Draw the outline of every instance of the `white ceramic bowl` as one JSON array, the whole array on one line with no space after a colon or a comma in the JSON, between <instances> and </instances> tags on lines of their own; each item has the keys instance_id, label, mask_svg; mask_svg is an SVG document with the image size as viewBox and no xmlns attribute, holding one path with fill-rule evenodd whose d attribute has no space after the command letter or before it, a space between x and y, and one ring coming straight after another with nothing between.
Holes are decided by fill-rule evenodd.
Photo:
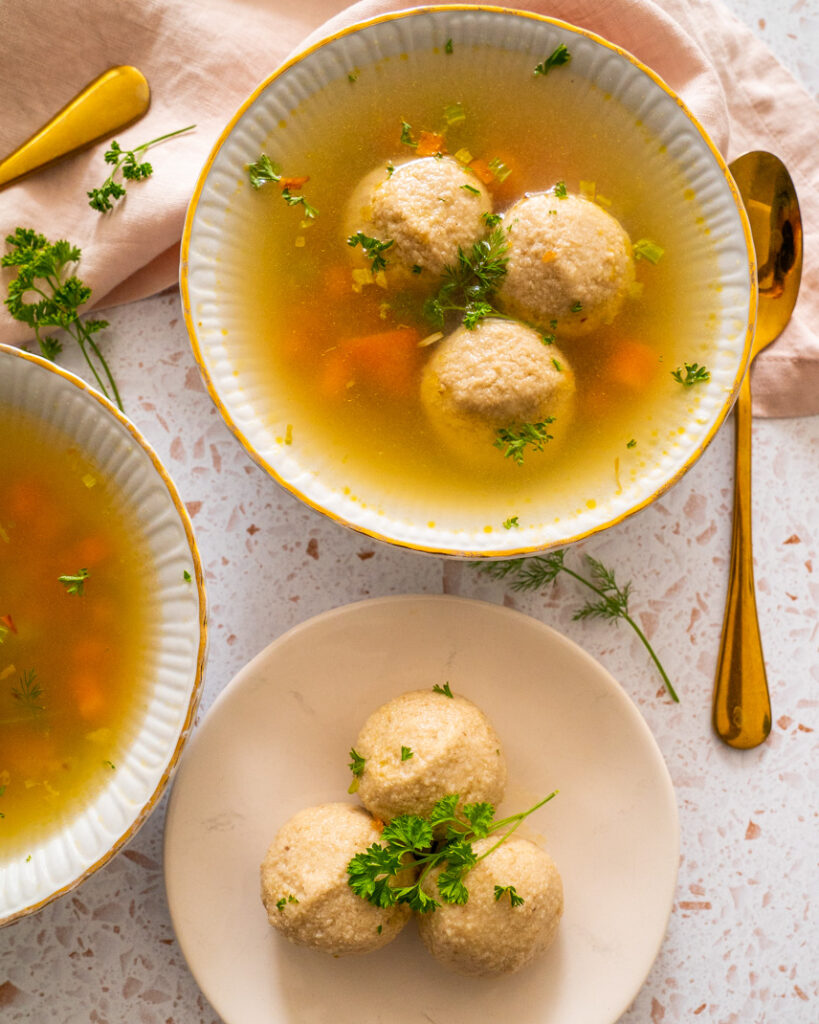
<instances>
[{"instance_id":1,"label":"white ceramic bowl","mask_svg":"<svg viewBox=\"0 0 819 1024\"><path fill-rule=\"evenodd\" d=\"M449 6L399 12L341 31L288 62L257 88L228 124L203 169L188 212L182 247L181 283L185 316L195 355L211 395L228 424L254 459L293 494L336 520L372 536L416 549L465 556L508 555L560 546L615 524L656 498L695 462L729 411L747 361L756 308L755 264L747 218L725 163L695 119L669 87L631 55L586 31L533 14L489 8ZM712 377L707 387L679 389L640 426L640 450L618 453L598 479L528 507L520 529L503 529L500 524L514 511L501 501L468 512L454 500L442 508L405 486L375 487L327 450L308 422L298 421L298 443L286 444L290 409L285 382L269 383L251 339L253 323L239 297L250 208L246 167L266 150L286 167L288 153L326 132L351 130L333 118L350 69L357 69L360 86L368 69L389 60L411 64L413 54L441 50L446 39L456 39L455 53L468 53L486 69L486 80L497 89L492 62L523 54L524 67L532 68L562 42L571 50L571 73L580 88L595 88L618 101L631 119L624 145L644 146L645 187L669 190L668 212L682 241L674 255L689 264L685 293L676 297L684 315L688 361L707 365ZM653 170L659 152L672 171ZM697 202L670 201L684 194Z\"/></svg>"},{"instance_id":2,"label":"white ceramic bowl","mask_svg":"<svg viewBox=\"0 0 819 1024\"><path fill-rule=\"evenodd\" d=\"M205 602L201 565L189 518L172 482L158 458L135 428L113 405L77 377L36 356L0 344L0 406L23 411L43 426L70 438L114 484L139 528L150 555L149 571L157 583L152 595L158 623L149 678L141 681L148 693L146 711L109 781L98 795L64 824L59 832L27 847L25 854L4 856L0 848L0 926L36 910L79 884L131 839L159 801L191 729L200 693L205 652ZM185 582L184 571L191 573L191 583Z\"/></svg>"}]
</instances>

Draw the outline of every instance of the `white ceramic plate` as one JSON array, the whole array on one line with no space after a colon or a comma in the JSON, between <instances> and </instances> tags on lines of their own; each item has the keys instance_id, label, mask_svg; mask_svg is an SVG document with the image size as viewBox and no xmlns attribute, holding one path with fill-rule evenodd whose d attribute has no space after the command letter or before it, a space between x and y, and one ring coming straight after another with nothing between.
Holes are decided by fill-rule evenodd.
<instances>
[{"instance_id":1,"label":"white ceramic plate","mask_svg":"<svg viewBox=\"0 0 819 1024\"><path fill-rule=\"evenodd\" d=\"M286 633L247 665L220 696L187 748L172 792L165 834L165 874L169 907L180 945L200 986L227 1024L330 1024L358 1021L368 1024L472 1024L476 1021L507 1020L520 1024L613 1024L638 992L661 945L672 903L678 864L678 820L671 782L661 755L642 717L612 677L576 645L536 620L505 608L460 598L416 596L366 601L325 613ZM445 683L486 710L505 746L510 778L504 810L522 810L557 787L560 795L529 819L559 866L564 881L566 909L555 944L543 959L516 975L493 980L465 979L443 969L425 951L411 923L394 943L373 954L338 959L291 945L269 926L259 895L259 864L276 830L295 812L309 805L347 799L349 751L367 713L402 691Z\"/></svg>"},{"instance_id":2,"label":"white ceramic plate","mask_svg":"<svg viewBox=\"0 0 819 1024\"><path fill-rule=\"evenodd\" d=\"M189 208L182 243L181 286L186 323L205 384L230 428L262 467L304 501L337 520L373 536L413 548L452 554L501 555L558 546L609 526L650 502L683 474L700 455L729 410L746 363L756 308L756 277L749 229L742 205L722 157L678 97L656 75L628 53L584 30L530 13L455 5L394 13L342 31L294 58L264 81L229 122L204 167ZM675 294L680 337L686 340L681 359L705 364L712 374L707 388L672 388L629 426L640 445L632 451L615 435L600 444L599 461L569 487L531 490L519 496L521 528L506 530L500 525L512 513L504 496L429 495L396 479L369 474L295 402L284 379L271 380L255 339L260 328L244 295L249 227L260 215L247 180L247 165L267 151L283 165L304 167L312 140L328 138L328 127L345 125L338 101L350 90L349 70L360 73L354 88L379 89L378 69L399 63L405 95L413 92L414 61L436 51L451 70L461 60L481 67L492 89L525 75L560 43L570 48L571 64L559 73L581 93L595 89L604 118L613 98L624 121L618 129L618 145L635 153L634 166L641 169L637 188L663 194L666 223L675 225L674 257L689 267ZM456 41L452 55L441 52L446 39ZM549 121L548 99L542 116Z\"/></svg>"},{"instance_id":3,"label":"white ceramic plate","mask_svg":"<svg viewBox=\"0 0 819 1024\"><path fill-rule=\"evenodd\" d=\"M133 835L155 807L174 768L191 727L200 692L205 650L205 600L200 562L189 517L169 476L155 453L131 423L115 407L81 379L36 356L0 344L0 404L22 411L40 425L46 437L53 433L70 438L114 485L130 517L136 521L151 561L146 568L156 582L152 595L154 615L159 627L153 640L153 656L144 680L133 681L146 688L145 714L132 725L127 745L107 783L93 799L64 821L60 831L11 855L0 850L0 925L11 922L70 890L110 858ZM183 572L191 573L191 582L184 581Z\"/></svg>"}]
</instances>

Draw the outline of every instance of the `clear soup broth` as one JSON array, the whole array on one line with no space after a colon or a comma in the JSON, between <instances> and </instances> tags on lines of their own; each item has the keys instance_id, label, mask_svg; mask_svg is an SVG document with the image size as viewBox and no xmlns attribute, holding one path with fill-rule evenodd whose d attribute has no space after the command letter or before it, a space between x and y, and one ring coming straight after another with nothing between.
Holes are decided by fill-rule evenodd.
<instances>
[{"instance_id":1,"label":"clear soup broth","mask_svg":"<svg viewBox=\"0 0 819 1024\"><path fill-rule=\"evenodd\" d=\"M20 854L53 833L100 793L117 770L118 760L144 715L151 662L150 639L156 625L150 613L151 574L149 553L117 493L93 462L68 439L49 427L47 435L40 426L11 409L0 407L0 642L0 860Z\"/></svg>"}]
</instances>

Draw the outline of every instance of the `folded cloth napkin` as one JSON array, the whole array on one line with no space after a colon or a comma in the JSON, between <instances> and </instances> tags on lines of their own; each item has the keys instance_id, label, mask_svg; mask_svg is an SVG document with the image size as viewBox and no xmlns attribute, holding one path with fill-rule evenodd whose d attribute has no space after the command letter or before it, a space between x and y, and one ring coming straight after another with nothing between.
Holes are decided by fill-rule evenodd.
<instances>
[{"instance_id":1,"label":"folded cloth napkin","mask_svg":"<svg viewBox=\"0 0 819 1024\"><path fill-rule=\"evenodd\" d=\"M295 6L268 0L145 0L131 4L106 0L6 0L0 8L0 158L11 152L101 71L118 64L133 64L145 73L152 87L152 106L145 118L117 136L125 149L193 122L198 128L149 152L155 176L134 186L112 213L101 215L88 207L85 193L105 179L104 142L0 191L0 236L20 225L33 228L51 239L67 238L82 248L81 278L93 289L93 304L102 308L149 295L173 283L177 276L179 244L186 207L199 170L221 129L246 95L286 57L327 32L409 5L398 0L364 0L342 10L338 0L306 0ZM798 305L786 332L754 364L754 411L764 417L819 414L819 170L815 159L819 107L774 58L769 49L715 0L523 0L518 6L592 30L628 50L662 76L691 109L728 160L750 149L771 149L787 163L797 187L804 220L806 262ZM0 342L21 343L28 339L27 329L1 310Z\"/></svg>"}]
</instances>

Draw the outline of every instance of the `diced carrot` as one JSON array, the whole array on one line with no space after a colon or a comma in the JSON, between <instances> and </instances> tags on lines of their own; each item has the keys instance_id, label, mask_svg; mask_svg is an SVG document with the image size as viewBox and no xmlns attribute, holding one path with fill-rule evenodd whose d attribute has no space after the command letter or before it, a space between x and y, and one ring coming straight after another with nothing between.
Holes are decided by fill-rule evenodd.
<instances>
[{"instance_id":1,"label":"diced carrot","mask_svg":"<svg viewBox=\"0 0 819 1024\"><path fill-rule=\"evenodd\" d=\"M93 567L99 565L111 552L111 545L110 538L98 534L85 537L71 548L71 564L75 561L85 567Z\"/></svg>"},{"instance_id":2,"label":"diced carrot","mask_svg":"<svg viewBox=\"0 0 819 1024\"><path fill-rule=\"evenodd\" d=\"M0 617L0 624L8 628L12 633L17 634L17 629L13 621L11 614L6 614Z\"/></svg>"},{"instance_id":3,"label":"diced carrot","mask_svg":"<svg viewBox=\"0 0 819 1024\"><path fill-rule=\"evenodd\" d=\"M446 153L445 139L442 134L420 130L416 151L417 156L422 157L433 156L439 153Z\"/></svg>"},{"instance_id":4,"label":"diced carrot","mask_svg":"<svg viewBox=\"0 0 819 1024\"><path fill-rule=\"evenodd\" d=\"M495 183L496 179L486 160L480 158L476 158L471 161L468 166L479 179L482 182L487 185Z\"/></svg>"},{"instance_id":5,"label":"diced carrot","mask_svg":"<svg viewBox=\"0 0 819 1024\"><path fill-rule=\"evenodd\" d=\"M323 398L340 398L346 390L348 383L354 378L345 353L339 349L335 349L324 358L321 370L317 383L318 391Z\"/></svg>"},{"instance_id":6,"label":"diced carrot","mask_svg":"<svg viewBox=\"0 0 819 1024\"><path fill-rule=\"evenodd\" d=\"M281 189L284 190L285 188L298 190L302 188L305 183L309 180L309 176L301 176L299 177L282 177L279 182Z\"/></svg>"},{"instance_id":7,"label":"diced carrot","mask_svg":"<svg viewBox=\"0 0 819 1024\"><path fill-rule=\"evenodd\" d=\"M645 388L657 371L659 364L659 357L655 350L644 344L629 339L619 342L606 363L606 374L609 380L616 384L637 392Z\"/></svg>"},{"instance_id":8,"label":"diced carrot","mask_svg":"<svg viewBox=\"0 0 819 1024\"><path fill-rule=\"evenodd\" d=\"M547 250L543 255L540 260L544 263L549 263L554 262L557 258L557 253L553 250Z\"/></svg>"},{"instance_id":9,"label":"diced carrot","mask_svg":"<svg viewBox=\"0 0 819 1024\"><path fill-rule=\"evenodd\" d=\"M77 708L82 718L88 720L97 718L105 706L105 692L100 682L99 677L88 671L79 671L71 677L71 689L75 699Z\"/></svg>"},{"instance_id":10,"label":"diced carrot","mask_svg":"<svg viewBox=\"0 0 819 1024\"><path fill-rule=\"evenodd\" d=\"M412 393L423 356L417 345L421 339L419 330L408 327L399 327L390 330L345 339L339 343L339 347L326 358L318 384L321 394L327 397L339 397L346 391L351 380L367 383L393 396L402 396Z\"/></svg>"}]
</instances>

